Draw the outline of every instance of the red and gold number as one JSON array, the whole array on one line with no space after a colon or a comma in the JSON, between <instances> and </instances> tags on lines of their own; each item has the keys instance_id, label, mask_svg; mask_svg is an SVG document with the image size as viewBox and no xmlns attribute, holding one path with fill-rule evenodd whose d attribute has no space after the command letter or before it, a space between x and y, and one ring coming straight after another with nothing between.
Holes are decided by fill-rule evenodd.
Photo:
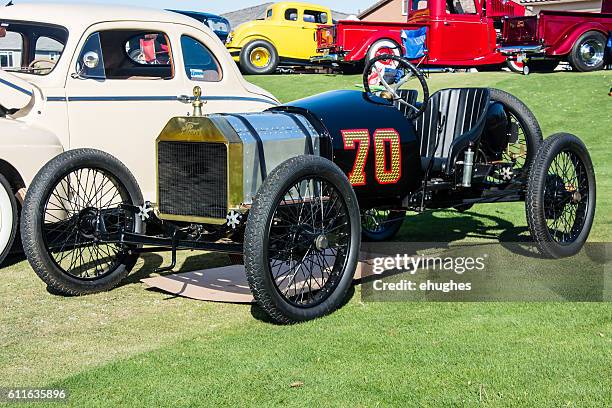
<instances>
[{"instance_id":1,"label":"red and gold number","mask_svg":"<svg viewBox=\"0 0 612 408\"><path fill-rule=\"evenodd\" d=\"M342 134L344 142L344 146L345 150L353 150L357 149L356 159L352 170L348 176L351 185L356 186L366 185L366 179L365 168L369 150L370 142L369 131L366 129L357 129L353 130L343 130Z\"/></svg>"},{"instance_id":2,"label":"red and gold number","mask_svg":"<svg viewBox=\"0 0 612 408\"><path fill-rule=\"evenodd\" d=\"M375 166L375 179L381 184L396 184L401 177L401 145L400 136L395 129L379 129L374 132L375 157L376 161ZM386 147L388 144L390 147L390 163L387 162Z\"/></svg>"},{"instance_id":3,"label":"red and gold number","mask_svg":"<svg viewBox=\"0 0 612 408\"><path fill-rule=\"evenodd\" d=\"M395 129L379 129L374 132L375 177L379 184L390 184L397 183L401 177L401 143L400 136ZM368 129L356 129L352 130L342 130L345 150L353 150L357 149L356 159L352 170L348 175L350 183L354 186L362 186L366 184L366 176L365 169L370 146L370 137ZM386 153L388 145L390 148L390 158Z\"/></svg>"}]
</instances>

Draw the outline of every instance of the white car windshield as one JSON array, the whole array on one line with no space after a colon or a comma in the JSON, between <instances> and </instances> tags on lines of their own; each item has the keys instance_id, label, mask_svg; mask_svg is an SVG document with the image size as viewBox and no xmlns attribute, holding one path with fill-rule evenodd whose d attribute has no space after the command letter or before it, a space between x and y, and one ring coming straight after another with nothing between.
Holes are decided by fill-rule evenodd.
<instances>
[{"instance_id":1,"label":"white car windshield","mask_svg":"<svg viewBox=\"0 0 612 408\"><path fill-rule=\"evenodd\" d=\"M19 72L36 75L46 75L53 71L63 52L68 36L68 31L63 27L47 24L16 21L6 21L0 20L0 68L7 71Z\"/></svg>"}]
</instances>

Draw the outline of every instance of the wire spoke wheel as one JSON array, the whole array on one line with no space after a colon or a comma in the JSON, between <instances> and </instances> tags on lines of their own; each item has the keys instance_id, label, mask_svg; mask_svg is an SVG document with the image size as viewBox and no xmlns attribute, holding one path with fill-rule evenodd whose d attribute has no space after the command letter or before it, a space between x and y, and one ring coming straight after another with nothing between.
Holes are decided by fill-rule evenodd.
<instances>
[{"instance_id":1,"label":"wire spoke wheel","mask_svg":"<svg viewBox=\"0 0 612 408\"><path fill-rule=\"evenodd\" d=\"M587 210L589 205L589 186L586 169L575 153L568 151L562 151L553 159L548 173L544 193L544 202L547 226L551 236L557 243L564 244L575 241L582 230L585 223Z\"/></svg>"},{"instance_id":2,"label":"wire spoke wheel","mask_svg":"<svg viewBox=\"0 0 612 408\"><path fill-rule=\"evenodd\" d=\"M348 178L337 165L325 158L312 155L303 155L289 159L274 169L261 185L249 211L244 237L244 258L245 270L250 289L257 303L270 318L279 323L285 324L301 322L321 317L337 309L344 301L352 283L357 265L361 240L360 214L357 199Z\"/></svg>"},{"instance_id":3,"label":"wire spoke wheel","mask_svg":"<svg viewBox=\"0 0 612 408\"><path fill-rule=\"evenodd\" d=\"M525 130L516 115L511 112L508 112L508 120L509 118L508 130L509 136L515 140L514 142L508 143L507 147L502 155L502 160L513 164L513 170L522 170L527 162L528 156L528 148Z\"/></svg>"},{"instance_id":4,"label":"wire spoke wheel","mask_svg":"<svg viewBox=\"0 0 612 408\"><path fill-rule=\"evenodd\" d=\"M528 153L530 148L527 141L526 132L522 124L514 113L507 111L508 119L508 123L507 134L509 142L501 155L501 161L505 163L503 168L487 177L487 182L491 184L505 184L512 180L513 176L525 174L526 165L529 165ZM479 150L477 157L477 162L483 163L487 163L487 156Z\"/></svg>"},{"instance_id":5,"label":"wire spoke wheel","mask_svg":"<svg viewBox=\"0 0 612 408\"><path fill-rule=\"evenodd\" d=\"M378 209L374 208L362 212L361 220L362 226L362 233L365 240L378 242L388 240L398 233L405 219L405 212L398 211L387 209Z\"/></svg>"},{"instance_id":6,"label":"wire spoke wheel","mask_svg":"<svg viewBox=\"0 0 612 408\"><path fill-rule=\"evenodd\" d=\"M525 200L527 220L530 232L539 250L544 256L554 258L564 258L577 254L587 241L593 223L596 206L596 183L592 160L584 144L576 136L566 133L558 133L546 139L540 149L530 171Z\"/></svg>"},{"instance_id":7,"label":"wire spoke wheel","mask_svg":"<svg viewBox=\"0 0 612 408\"><path fill-rule=\"evenodd\" d=\"M480 163L495 162L499 163L495 172L487 178L487 182L493 184L505 184L514 180L526 181L529 171L543 139L542 132L537 120L531 111L524 103L514 96L502 90L491 88L491 100L495 103L501 103L507 119L505 130L505 138L506 142L503 147L488 148L483 156L480 151L476 158Z\"/></svg>"},{"instance_id":8,"label":"wire spoke wheel","mask_svg":"<svg viewBox=\"0 0 612 408\"><path fill-rule=\"evenodd\" d=\"M127 255L128 248L117 245L100 242L100 230L110 234L126 230L133 230L135 218L118 207L122 204L132 204L127 190L117 179L107 172L93 168L79 168L64 175L49 194L44 205L44 215L41 220L44 244L56 265L67 274L75 278L86 280L99 279L111 273L123 263L121 259Z\"/></svg>"},{"instance_id":9,"label":"wire spoke wheel","mask_svg":"<svg viewBox=\"0 0 612 408\"><path fill-rule=\"evenodd\" d=\"M351 228L345 203L337 189L329 182L317 177L305 177L300 179L285 192L283 200L278 202L270 222L268 244L268 266L277 290L288 302L297 307L311 307L324 301L333 291L342 276L351 242Z\"/></svg>"}]
</instances>

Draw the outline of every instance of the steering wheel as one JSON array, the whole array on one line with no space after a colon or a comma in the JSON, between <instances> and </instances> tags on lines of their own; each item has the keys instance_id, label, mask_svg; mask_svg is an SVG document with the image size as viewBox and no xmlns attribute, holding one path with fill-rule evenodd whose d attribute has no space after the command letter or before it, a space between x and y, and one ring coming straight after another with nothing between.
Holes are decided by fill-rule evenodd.
<instances>
[{"instance_id":1,"label":"steering wheel","mask_svg":"<svg viewBox=\"0 0 612 408\"><path fill-rule=\"evenodd\" d=\"M371 59L366 65L363 76L363 83L366 93L373 94L371 87L381 84L384 89L379 90L381 97L388 100L408 107L407 119L415 119L424 113L427 107L429 100L429 91L427 83L421 71L408 61L406 58L389 54L384 54ZM413 79L417 79L420 84L421 89L422 101L414 106L399 95L399 89Z\"/></svg>"},{"instance_id":2,"label":"steering wheel","mask_svg":"<svg viewBox=\"0 0 612 408\"><path fill-rule=\"evenodd\" d=\"M55 67L56 63L55 61L45 58L36 58L38 59L34 59L28 66L28 70L29 69L33 71L40 71L47 70L51 71ZM49 66L37 67L35 66L38 64L46 64Z\"/></svg>"}]
</instances>

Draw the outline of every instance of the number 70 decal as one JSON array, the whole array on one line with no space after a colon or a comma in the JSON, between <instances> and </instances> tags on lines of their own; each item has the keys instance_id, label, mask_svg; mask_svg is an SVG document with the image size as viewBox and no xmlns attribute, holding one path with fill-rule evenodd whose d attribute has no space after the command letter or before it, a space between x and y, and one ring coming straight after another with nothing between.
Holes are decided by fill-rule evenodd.
<instances>
[{"instance_id":1,"label":"number 70 decal","mask_svg":"<svg viewBox=\"0 0 612 408\"><path fill-rule=\"evenodd\" d=\"M400 136L395 129L379 129L374 132L373 138L373 144L375 159L375 177L379 184L390 184L397 183L401 177L401 145ZM369 130L365 129L341 130L343 138L345 150L357 150L355 162L352 170L348 175L350 183L354 186L361 186L366 184L366 174L365 169L370 149L371 140ZM387 145L390 145L390 164L387 160Z\"/></svg>"}]
</instances>

